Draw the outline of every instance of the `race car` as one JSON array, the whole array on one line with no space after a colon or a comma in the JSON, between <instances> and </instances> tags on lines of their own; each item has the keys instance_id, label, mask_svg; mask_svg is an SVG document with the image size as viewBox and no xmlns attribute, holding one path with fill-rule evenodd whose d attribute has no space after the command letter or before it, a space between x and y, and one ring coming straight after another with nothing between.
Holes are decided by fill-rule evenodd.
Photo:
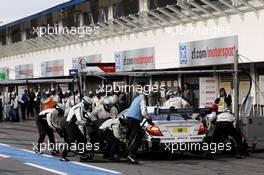
<instances>
[{"instance_id":1,"label":"race car","mask_svg":"<svg viewBox=\"0 0 264 175\"><path fill-rule=\"evenodd\" d=\"M142 128L142 132L144 133L144 138L142 141L142 145L139 151L141 152L164 151L164 147L168 146L169 144L198 143L203 143L206 136L206 132L204 124L201 121L194 119L193 115L194 116L201 112L205 112L205 109L174 109L163 107L158 108L153 106L147 108L148 113L152 119L154 126L148 125L144 120L141 124ZM121 113L117 116L126 119L126 110Z\"/></svg>"}]
</instances>

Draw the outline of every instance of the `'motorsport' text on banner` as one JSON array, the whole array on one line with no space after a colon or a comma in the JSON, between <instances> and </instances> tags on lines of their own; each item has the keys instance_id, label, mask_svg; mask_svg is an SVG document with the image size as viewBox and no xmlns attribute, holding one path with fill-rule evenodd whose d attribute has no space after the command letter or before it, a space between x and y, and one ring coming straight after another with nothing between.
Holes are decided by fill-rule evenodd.
<instances>
[{"instance_id":1,"label":"'motorsport' text on banner","mask_svg":"<svg viewBox=\"0 0 264 175\"><path fill-rule=\"evenodd\" d=\"M155 48L153 47L149 47L151 48L144 48L140 49L132 50L121 51L115 52L115 61L116 71L125 71L140 70L144 70L155 69Z\"/></svg>"},{"instance_id":2,"label":"'motorsport' text on banner","mask_svg":"<svg viewBox=\"0 0 264 175\"><path fill-rule=\"evenodd\" d=\"M188 42L179 44L179 55L180 67L204 66L211 65L231 64L234 63L234 57L238 48L238 37L236 36L233 36L229 37L217 38L213 39L196 41Z\"/></svg>"},{"instance_id":3,"label":"'motorsport' text on banner","mask_svg":"<svg viewBox=\"0 0 264 175\"><path fill-rule=\"evenodd\" d=\"M33 64L27 64L23 65L17 65L15 68L15 77L16 79L20 79L33 78Z\"/></svg>"},{"instance_id":4,"label":"'motorsport' text on banner","mask_svg":"<svg viewBox=\"0 0 264 175\"><path fill-rule=\"evenodd\" d=\"M63 76L64 74L64 60L60 59L62 60L59 60L49 61L41 63L41 75L42 77L59 76Z\"/></svg>"}]
</instances>

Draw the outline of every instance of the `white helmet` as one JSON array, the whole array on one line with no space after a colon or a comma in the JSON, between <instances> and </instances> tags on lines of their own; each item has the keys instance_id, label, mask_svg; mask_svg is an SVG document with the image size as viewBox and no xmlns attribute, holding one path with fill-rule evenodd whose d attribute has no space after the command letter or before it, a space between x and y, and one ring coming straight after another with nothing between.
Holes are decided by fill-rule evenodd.
<instances>
[{"instance_id":1,"label":"white helmet","mask_svg":"<svg viewBox=\"0 0 264 175\"><path fill-rule=\"evenodd\" d=\"M93 101L92 100L92 99L86 96L85 95L82 99L82 102L84 106L84 108L86 111L91 109Z\"/></svg>"},{"instance_id":2,"label":"white helmet","mask_svg":"<svg viewBox=\"0 0 264 175\"><path fill-rule=\"evenodd\" d=\"M110 99L109 98L105 98L103 101L103 103L102 103L105 109L106 110L110 110L111 109L113 105Z\"/></svg>"},{"instance_id":3,"label":"white helmet","mask_svg":"<svg viewBox=\"0 0 264 175\"><path fill-rule=\"evenodd\" d=\"M174 95L173 91L169 90L170 91L167 91L166 95L166 99L168 99Z\"/></svg>"}]
</instances>

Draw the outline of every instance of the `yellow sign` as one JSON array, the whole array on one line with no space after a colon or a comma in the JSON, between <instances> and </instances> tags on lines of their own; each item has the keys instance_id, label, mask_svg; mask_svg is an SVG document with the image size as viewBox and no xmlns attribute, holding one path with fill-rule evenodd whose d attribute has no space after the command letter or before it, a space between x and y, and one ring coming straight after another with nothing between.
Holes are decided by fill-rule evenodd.
<instances>
[{"instance_id":1,"label":"yellow sign","mask_svg":"<svg viewBox=\"0 0 264 175\"><path fill-rule=\"evenodd\" d=\"M175 133L187 133L188 132L188 128L176 127L174 128L172 128L172 132Z\"/></svg>"}]
</instances>

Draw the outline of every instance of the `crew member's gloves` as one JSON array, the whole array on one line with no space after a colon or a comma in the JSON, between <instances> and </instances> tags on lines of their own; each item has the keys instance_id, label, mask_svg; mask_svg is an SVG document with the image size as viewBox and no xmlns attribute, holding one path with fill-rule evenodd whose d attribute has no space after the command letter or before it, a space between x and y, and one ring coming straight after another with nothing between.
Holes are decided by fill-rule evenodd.
<instances>
[{"instance_id":1,"label":"crew member's gloves","mask_svg":"<svg viewBox=\"0 0 264 175\"><path fill-rule=\"evenodd\" d=\"M148 118L147 120L148 124L154 126L154 124L151 118Z\"/></svg>"}]
</instances>

